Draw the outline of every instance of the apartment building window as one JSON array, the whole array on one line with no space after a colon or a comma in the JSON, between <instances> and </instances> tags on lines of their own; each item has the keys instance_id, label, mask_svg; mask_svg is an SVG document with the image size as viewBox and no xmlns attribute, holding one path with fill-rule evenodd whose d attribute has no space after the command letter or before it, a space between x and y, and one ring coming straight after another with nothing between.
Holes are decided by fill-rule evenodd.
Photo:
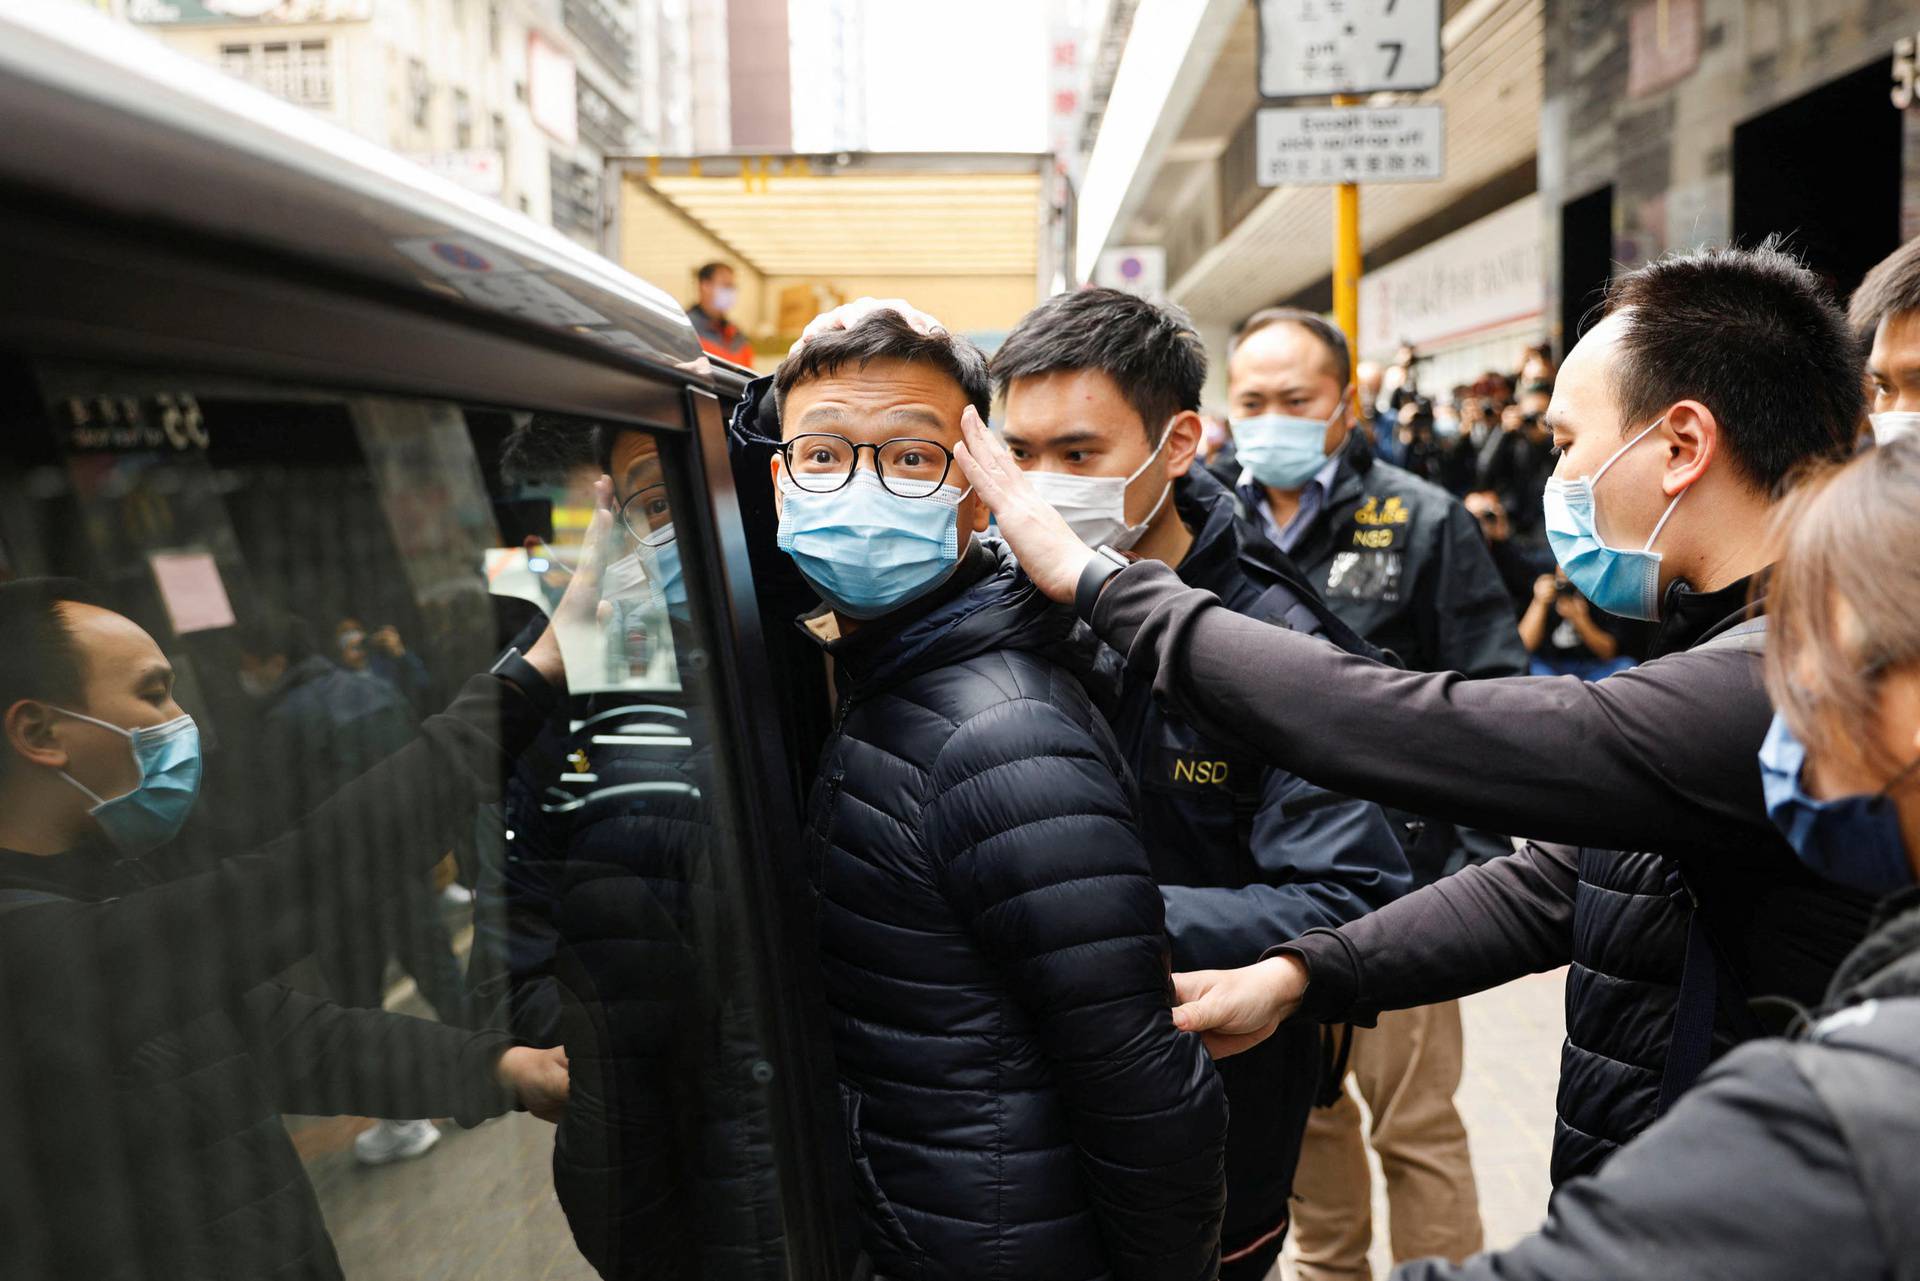
<instances>
[{"instance_id":1,"label":"apartment building window","mask_svg":"<svg viewBox=\"0 0 1920 1281\"><path fill-rule=\"evenodd\" d=\"M467 90L456 88L453 92L453 102L455 147L461 149L471 148L473 144L473 116L471 100Z\"/></svg>"},{"instance_id":2,"label":"apartment building window","mask_svg":"<svg viewBox=\"0 0 1920 1281\"><path fill-rule=\"evenodd\" d=\"M332 103L331 61L328 42L324 40L295 41L276 41L253 44L223 44L220 49L219 63L223 71L290 102L309 107L325 107Z\"/></svg>"},{"instance_id":3,"label":"apartment building window","mask_svg":"<svg viewBox=\"0 0 1920 1281\"><path fill-rule=\"evenodd\" d=\"M623 86L633 83L633 54L634 36L627 24L604 0L562 0L562 18L568 30L601 61Z\"/></svg>"},{"instance_id":4,"label":"apartment building window","mask_svg":"<svg viewBox=\"0 0 1920 1281\"><path fill-rule=\"evenodd\" d=\"M424 63L417 59L410 59L408 80L411 103L411 115L413 126L418 129L426 129L429 124L431 104L431 88Z\"/></svg>"},{"instance_id":5,"label":"apartment building window","mask_svg":"<svg viewBox=\"0 0 1920 1281\"><path fill-rule=\"evenodd\" d=\"M583 75L576 80L576 105L579 134L605 154L618 154L627 151L632 122L609 98L595 89Z\"/></svg>"},{"instance_id":6,"label":"apartment building window","mask_svg":"<svg viewBox=\"0 0 1920 1281\"><path fill-rule=\"evenodd\" d=\"M598 172L576 163L558 154L551 154L550 159L551 222L556 229L587 237L597 236L599 232L600 177Z\"/></svg>"}]
</instances>

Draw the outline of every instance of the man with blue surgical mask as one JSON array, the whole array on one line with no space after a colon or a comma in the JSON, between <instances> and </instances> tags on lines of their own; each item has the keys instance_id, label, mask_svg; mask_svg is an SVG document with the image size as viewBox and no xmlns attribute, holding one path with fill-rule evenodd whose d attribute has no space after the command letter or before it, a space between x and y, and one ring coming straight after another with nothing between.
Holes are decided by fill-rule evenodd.
<instances>
[{"instance_id":1,"label":"man with blue surgical mask","mask_svg":"<svg viewBox=\"0 0 1920 1281\"><path fill-rule=\"evenodd\" d=\"M199 723L175 699L175 669L152 635L71 579L29 579L0 584L0 645L10 657L0 676L0 1027L10 1046L10 1090L0 1111L0 1187L36 1189L34 1209L0 1234L0 1274L12 1276L340 1277L324 1219L281 1115L454 1116L467 1126L520 1105L551 1122L563 1113L570 1085L564 1054L515 1044L509 1036L430 1021L296 991L281 975L376 907L368 901L399 875L421 878L466 833L565 689L565 663L551 629L468 682L450 707L260 846L225 858L207 830L187 825L202 795ZM600 557L589 557L558 614L591 620L599 599ZM595 524L604 531L613 515L603 496Z\"/></svg>"},{"instance_id":2,"label":"man with blue surgical mask","mask_svg":"<svg viewBox=\"0 0 1920 1281\"><path fill-rule=\"evenodd\" d=\"M1222 1085L1199 1040L1176 1032L1170 1017L1165 909L1134 819L1123 754L1089 694L1111 680L1083 629L1028 582L1002 544L980 540L988 514L951 460L964 421L984 418L991 400L986 359L971 343L886 309L805 341L740 405L735 424L763 422L764 397L776 396L780 437L772 462L779 544L823 604L801 622L830 658L839 701L809 802L806 852L862 1242L879 1276L949 1279L1104 1276L1137 1281L1211 1281L1219 1268L1227 1109Z\"/></svg>"},{"instance_id":3,"label":"man with blue surgical mask","mask_svg":"<svg viewBox=\"0 0 1920 1281\"><path fill-rule=\"evenodd\" d=\"M1603 319L1579 340L1560 371L1545 418L1559 454L1547 524L1571 580L1624 610L1658 612L1652 661L1596 683L1561 677L1461 681L1455 674L1396 671L1236 614L1152 564L1125 564L1076 540L989 436L969 432L960 459L1035 583L1057 599L1074 599L1100 637L1155 673L1155 693L1173 710L1322 785L1462 823L1535 837L1510 856L1465 869L1344 927L1282 941L1254 967L1177 976L1179 1026L1204 1032L1217 1055L1254 1046L1287 1018L1370 1021L1383 1011L1462 996L1527 974L1571 964L1553 1169L1556 1182L1601 1169L1618 1146L1644 1131L1731 1045L1783 1027L1777 995L1811 1007L1867 923L1869 897L1809 872L1769 816L1757 759L1774 710L1760 681L1762 625L1748 613L1771 556L1767 534L1777 501L1803 467L1850 450L1863 407L1858 344L1818 276L1774 245L1671 255L1615 277Z\"/></svg>"},{"instance_id":4,"label":"man with blue surgical mask","mask_svg":"<svg viewBox=\"0 0 1920 1281\"><path fill-rule=\"evenodd\" d=\"M1229 346L1228 397L1241 471L1236 492L1268 536L1295 559L1343 622L1414 669L1492 678L1523 673L1528 665L1502 580L1472 516L1448 491L1376 456L1373 434L1355 427L1348 349L1341 333L1316 314L1272 308L1248 319ZM1388 1174L1394 1251L1398 1259L1440 1254L1458 1260L1479 1251L1482 1237L1466 1133L1451 1099L1462 1070L1462 1035L1457 1001L1385 1013L1377 1025L1354 1030L1351 1053L1354 1082L1375 1118L1369 1137ZM1359 1108L1344 1092L1331 1108L1313 1113L1302 1152L1295 1205L1296 1245L1302 1281L1324 1281L1362 1273L1371 1243L1371 1192ZM1394 812L1417 886L1511 850L1506 839Z\"/></svg>"},{"instance_id":5,"label":"man with blue surgical mask","mask_svg":"<svg viewBox=\"0 0 1920 1281\"><path fill-rule=\"evenodd\" d=\"M1205 346L1181 310L1114 290L1089 288L1058 295L1035 307L1010 333L994 357L993 374L1005 397L1005 441L1031 482L1082 538L1172 565L1185 583L1215 592L1232 610L1373 653L1317 595L1288 557L1242 517L1230 492L1195 460L1199 398L1206 373ZM1412 880L1400 844L1378 806L1327 792L1284 770L1274 770L1168 713L1153 697L1151 671L1127 672L1112 721L1141 788L1137 813L1163 898L1176 969L1204 969L1253 963L1276 936L1352 920L1406 892ZM1221 1069L1231 1107L1221 1281L1262 1281L1279 1257L1288 1230L1296 1161L1313 1104L1323 1088L1320 1029L1302 1023Z\"/></svg>"},{"instance_id":6,"label":"man with blue surgical mask","mask_svg":"<svg viewBox=\"0 0 1920 1281\"><path fill-rule=\"evenodd\" d=\"M1849 320L1870 350L1867 355L1868 407L1872 440L1883 445L1902 437L1920 435L1920 238L1904 244L1867 274L1849 302Z\"/></svg>"}]
</instances>

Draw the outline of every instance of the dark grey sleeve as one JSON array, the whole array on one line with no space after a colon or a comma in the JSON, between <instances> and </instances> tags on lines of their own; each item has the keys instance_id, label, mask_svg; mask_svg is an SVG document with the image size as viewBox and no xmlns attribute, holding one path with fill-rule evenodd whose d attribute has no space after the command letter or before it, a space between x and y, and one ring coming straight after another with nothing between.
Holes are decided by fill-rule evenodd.
<instances>
[{"instance_id":1,"label":"dark grey sleeve","mask_svg":"<svg viewBox=\"0 0 1920 1281\"><path fill-rule=\"evenodd\" d=\"M1507 1250L1479 1255L1456 1267L1438 1259L1405 1264L1392 1274L1393 1281L1617 1281L1621 1278L1688 1278L1692 1281L1796 1281L1800 1278L1878 1278L1890 1276L1892 1263L1861 1190L1852 1158L1836 1127L1792 1062L1788 1044L1773 1040L1739 1048L1708 1073L1668 1116L1624 1148L1596 1176L1570 1181L1555 1192L1543 1230Z\"/></svg>"},{"instance_id":2,"label":"dark grey sleeve","mask_svg":"<svg viewBox=\"0 0 1920 1281\"><path fill-rule=\"evenodd\" d=\"M1570 957L1574 891L1578 880L1577 856L1572 848L1529 844L1516 853L1463 870L1339 928L1314 930L1276 950L1298 953L1308 966L1310 979L1300 1014L1319 1021L1373 1024L1381 1011L1410 1008L1465 996L1516 978L1565 964Z\"/></svg>"},{"instance_id":3,"label":"dark grey sleeve","mask_svg":"<svg viewBox=\"0 0 1920 1281\"><path fill-rule=\"evenodd\" d=\"M1671 655L1596 683L1563 676L1468 680L1454 673L1411 673L1342 652L1327 642L1238 615L1207 592L1186 588L1164 564L1142 561L1114 575L1093 613L1095 630L1132 663L1152 666L1157 698L1205 732L1327 788L1463 825L1576 845L1649 850L1689 857L1708 852L1751 858L1757 844L1784 854L1784 844L1764 813L1755 757L1771 716L1757 655L1730 649Z\"/></svg>"}]
</instances>

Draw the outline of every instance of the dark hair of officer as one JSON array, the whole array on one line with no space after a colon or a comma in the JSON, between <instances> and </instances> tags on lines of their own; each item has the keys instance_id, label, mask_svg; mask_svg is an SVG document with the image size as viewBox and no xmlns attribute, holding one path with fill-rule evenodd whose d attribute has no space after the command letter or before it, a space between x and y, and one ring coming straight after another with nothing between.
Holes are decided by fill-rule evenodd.
<instances>
[{"instance_id":1,"label":"dark hair of officer","mask_svg":"<svg viewBox=\"0 0 1920 1281\"><path fill-rule=\"evenodd\" d=\"M1868 272L1852 295L1848 312L1849 323L1862 343L1871 343L1880 324L1889 317L1907 312L1920 311L1920 237L1903 245Z\"/></svg>"},{"instance_id":2,"label":"dark hair of officer","mask_svg":"<svg viewBox=\"0 0 1920 1281\"><path fill-rule=\"evenodd\" d=\"M702 265L697 272L697 281L703 284L709 282L722 271L732 271L731 265L723 261L711 261Z\"/></svg>"},{"instance_id":3,"label":"dark hair of officer","mask_svg":"<svg viewBox=\"0 0 1920 1281\"><path fill-rule=\"evenodd\" d=\"M1352 362L1349 346L1342 331L1319 315L1299 308L1277 307L1260 310L1246 319L1229 340L1228 355L1230 359L1244 341L1254 333L1277 324L1294 324L1304 329L1327 349L1339 385L1345 388L1351 380Z\"/></svg>"},{"instance_id":4,"label":"dark hair of officer","mask_svg":"<svg viewBox=\"0 0 1920 1281\"><path fill-rule=\"evenodd\" d=\"M1780 556L1767 584L1767 686L1775 704L1811 756L1845 760L1891 773L1907 762L1887 758L1878 726L1880 675L1920 660L1920 629L1912 625L1920 607L1920 558L1901 529L1911 529L1920 510L1920 440L1908 439L1863 452L1844 467L1825 470L1797 485L1777 511L1774 526Z\"/></svg>"},{"instance_id":5,"label":"dark hair of officer","mask_svg":"<svg viewBox=\"0 0 1920 1281\"><path fill-rule=\"evenodd\" d=\"M1843 457L1850 451L1864 410L1861 346L1818 277L1770 237L1756 248L1719 248L1669 255L1614 279L1604 303L1608 315L1625 313L1612 377L1623 433L1641 430L1680 400L1697 400L1713 412L1735 466L1762 491L1777 494L1794 471L1809 462Z\"/></svg>"},{"instance_id":6,"label":"dark hair of officer","mask_svg":"<svg viewBox=\"0 0 1920 1281\"><path fill-rule=\"evenodd\" d=\"M0 667L0 716L22 699L44 700L75 708L85 700L85 658L63 616L62 605L98 603L84 583L70 578L24 578L0 585L0 653L7 655ZM0 770L12 756L11 752L0 754Z\"/></svg>"},{"instance_id":7,"label":"dark hair of officer","mask_svg":"<svg viewBox=\"0 0 1920 1281\"><path fill-rule=\"evenodd\" d=\"M835 375L849 365L863 369L875 359L890 359L931 365L957 381L984 421L990 413L991 387L986 356L969 340L943 331L930 334L919 333L897 312L879 309L849 329L833 330L814 338L783 360L775 372L774 391L782 409L789 392L797 385Z\"/></svg>"},{"instance_id":8,"label":"dark hair of officer","mask_svg":"<svg viewBox=\"0 0 1920 1281\"><path fill-rule=\"evenodd\" d=\"M1050 297L1027 314L1003 342L990 363L995 386L1001 394L1017 379L1090 369L1106 374L1137 413L1150 440L1155 440L1171 418L1183 411L1198 411L1207 367L1205 347L1184 310L1111 289L1089 288Z\"/></svg>"},{"instance_id":9,"label":"dark hair of officer","mask_svg":"<svg viewBox=\"0 0 1920 1281\"><path fill-rule=\"evenodd\" d=\"M596 434L579 420L557 415L533 414L525 424L515 428L507 437L501 448L499 467L502 483L516 487L564 486L578 468L596 465L596 455Z\"/></svg>"}]
</instances>

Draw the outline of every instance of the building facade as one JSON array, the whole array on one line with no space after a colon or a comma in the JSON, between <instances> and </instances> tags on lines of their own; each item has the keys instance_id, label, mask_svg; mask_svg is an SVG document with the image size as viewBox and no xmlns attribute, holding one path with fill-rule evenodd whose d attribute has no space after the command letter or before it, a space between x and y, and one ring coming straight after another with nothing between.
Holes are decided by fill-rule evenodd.
<instances>
[{"instance_id":1,"label":"building facade","mask_svg":"<svg viewBox=\"0 0 1920 1281\"><path fill-rule=\"evenodd\" d=\"M1641 263L1664 252L1780 236L1820 272L1843 301L1867 268L1920 230L1920 106L1914 105L1916 35L1920 37L1920 8L1890 0L1546 0L1547 52L1539 169L1549 313L1562 343L1575 337L1615 264Z\"/></svg>"},{"instance_id":2,"label":"building facade","mask_svg":"<svg viewBox=\"0 0 1920 1281\"><path fill-rule=\"evenodd\" d=\"M590 247L600 241L605 158L642 151L729 147L725 0L114 0L119 15L179 50L336 122L473 190L550 224Z\"/></svg>"}]
</instances>

